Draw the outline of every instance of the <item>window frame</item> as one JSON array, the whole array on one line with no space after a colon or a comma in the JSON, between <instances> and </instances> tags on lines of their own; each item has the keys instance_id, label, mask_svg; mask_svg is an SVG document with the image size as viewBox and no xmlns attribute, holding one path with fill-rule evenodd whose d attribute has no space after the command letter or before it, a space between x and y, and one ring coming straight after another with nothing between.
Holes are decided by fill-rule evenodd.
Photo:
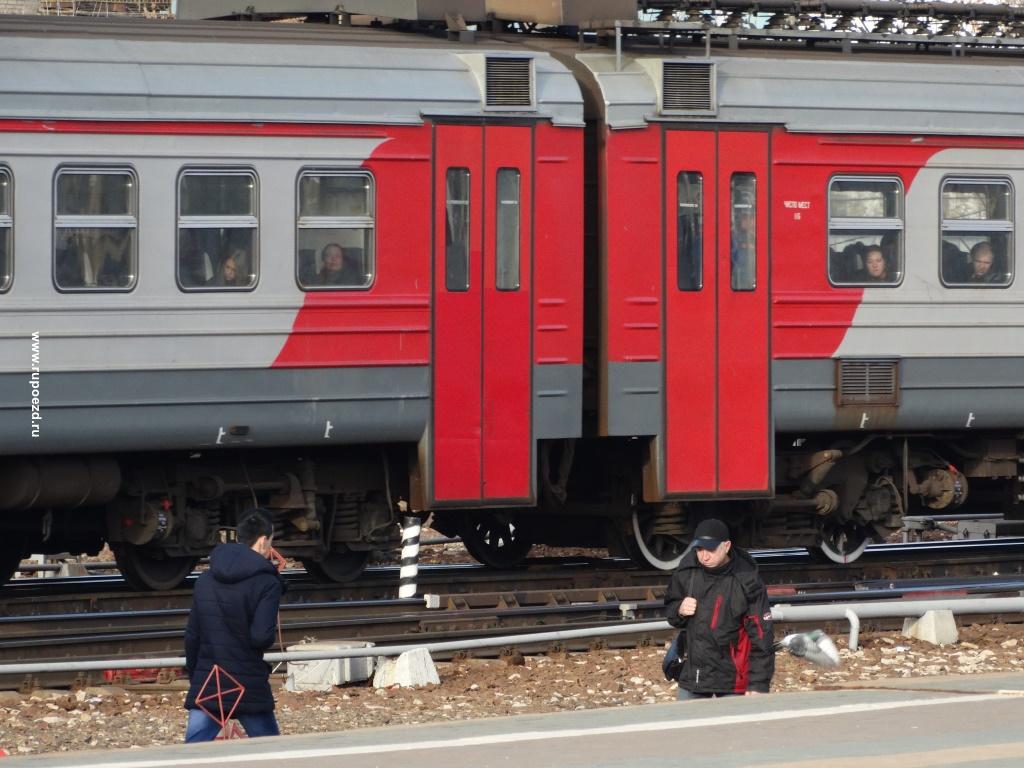
<instances>
[{"instance_id":1,"label":"window frame","mask_svg":"<svg viewBox=\"0 0 1024 768\"><path fill-rule=\"evenodd\" d=\"M256 169L251 166L205 166L189 165L180 167L175 184L175 239L174 264L175 278L179 291L186 293L225 292L250 292L256 289L260 281L260 180ZM231 286L185 286L181 279L181 229L209 229L218 228L253 229L252 270L254 279L251 285ZM226 216L182 215L182 187L185 177L190 176L249 176L253 182L253 215Z\"/></svg>"},{"instance_id":2,"label":"window frame","mask_svg":"<svg viewBox=\"0 0 1024 768\"><path fill-rule=\"evenodd\" d=\"M57 166L52 179L51 280L56 290L61 293L131 293L137 288L139 281L138 241L139 231L139 183L137 170L132 165L118 165L71 164ZM132 279L127 286L90 286L62 287L57 280L57 253L58 231L72 228L115 229L127 229L133 231L129 256ZM100 215L58 214L58 190L60 178L64 175L128 175L131 180L130 207L134 212L130 214Z\"/></svg>"},{"instance_id":3,"label":"window frame","mask_svg":"<svg viewBox=\"0 0 1024 768\"><path fill-rule=\"evenodd\" d=\"M296 284L300 291L307 292L338 291L353 291L368 292L375 286L377 279L377 212L376 193L377 185L374 173L367 168L310 166L300 168L296 176L295 187L295 216L294 275ZM299 232L304 229L346 229L363 231L368 229L371 234L368 242L370 246L370 281L364 285L304 285L301 278L300 249L300 241ZM362 177L369 180L368 208L369 212L367 216L311 216L303 217L301 210L301 185L303 178L310 176Z\"/></svg>"},{"instance_id":4,"label":"window frame","mask_svg":"<svg viewBox=\"0 0 1024 768\"><path fill-rule=\"evenodd\" d=\"M902 179L899 175L889 174L855 174L843 173L830 176L826 189L826 212L825 233L826 277L830 286L838 288L895 288L902 285L907 272L906 257L906 193ZM852 231L875 230L899 231L899 279L891 282L844 281L839 283L832 276L831 237L833 229ZM867 182L874 181L892 181L896 183L898 191L899 216L879 218L855 217L846 217L832 218L831 191L833 184L843 181ZM892 226L895 221L899 226ZM833 221L838 223L835 227Z\"/></svg>"},{"instance_id":5,"label":"window frame","mask_svg":"<svg viewBox=\"0 0 1024 768\"><path fill-rule=\"evenodd\" d=\"M469 166L459 165L445 167L445 271L445 291L452 293L465 293L471 289L472 279L471 241L473 236L472 223L472 195L473 173ZM465 280L454 287L451 282L450 246L448 224L450 220L449 209L453 201L448 195L448 183L450 175L456 171L465 174L466 182L466 199L455 201L466 206L465 226Z\"/></svg>"},{"instance_id":6,"label":"window frame","mask_svg":"<svg viewBox=\"0 0 1024 768\"><path fill-rule=\"evenodd\" d=\"M676 241L675 245L676 257L676 291L684 293L698 293L704 290L704 196L703 175L702 171L688 170L679 170L676 175ZM696 240L697 250L696 257L696 285L692 287L683 285L683 274L684 258L691 254L683 254L680 237L683 217L681 211L683 204L680 193L684 177L696 177L696 185L697 191L696 202L687 204L696 208L696 223L697 227Z\"/></svg>"},{"instance_id":7,"label":"window frame","mask_svg":"<svg viewBox=\"0 0 1024 768\"><path fill-rule=\"evenodd\" d=\"M15 261L14 257L15 235L14 221L15 217L14 211L15 207L14 192L15 187L14 174L8 166L0 164L0 174L7 177L9 189L8 195L9 207L8 213L0 212L0 234L5 230L10 238L10 248L7 254L8 259L6 276L0 272L0 294L4 294L10 291L14 282L14 273Z\"/></svg>"},{"instance_id":8,"label":"window frame","mask_svg":"<svg viewBox=\"0 0 1024 768\"><path fill-rule=\"evenodd\" d=\"M730 174L729 185L729 206L728 210L729 220L729 281L730 290L735 293L749 293L756 292L758 288L757 278L758 262L758 243L757 230L759 213L758 206L758 173L746 170L735 170ZM748 179L752 184L752 199L749 205L749 212L753 220L752 235L752 270L749 284L736 285L738 274L737 265L732 257L736 243L737 230L735 224L736 220L734 214L737 209L737 194L738 184Z\"/></svg>"},{"instance_id":9,"label":"window frame","mask_svg":"<svg viewBox=\"0 0 1024 768\"><path fill-rule=\"evenodd\" d=\"M1012 179L1007 176L966 176L959 174L943 176L939 185L938 206L939 210L938 217L939 250L937 256L937 264L940 283L944 288L956 290L965 289L1007 289L1015 282L1016 198L1015 188ZM997 283L989 283L949 282L944 278L942 249L946 233L959 231L1009 233L1005 257L1006 263L1002 274L1009 274L1009 281ZM948 183L985 185L994 183L1005 184L1009 190L1010 196L1007 208L1009 219L945 219L944 214L944 191ZM996 225L1006 222L1009 227ZM954 222L949 227L946 222Z\"/></svg>"},{"instance_id":10,"label":"window frame","mask_svg":"<svg viewBox=\"0 0 1024 768\"><path fill-rule=\"evenodd\" d=\"M504 292L515 292L521 290L522 278L522 172L519 167L503 166L497 169L495 175L495 289ZM509 202L501 199L501 173L510 173L514 174L516 188L515 211L515 229L514 270L515 278L514 285L502 285L502 262L507 250L503 249L502 229L501 225L502 219L503 205ZM507 252L512 253L510 247Z\"/></svg>"}]
</instances>

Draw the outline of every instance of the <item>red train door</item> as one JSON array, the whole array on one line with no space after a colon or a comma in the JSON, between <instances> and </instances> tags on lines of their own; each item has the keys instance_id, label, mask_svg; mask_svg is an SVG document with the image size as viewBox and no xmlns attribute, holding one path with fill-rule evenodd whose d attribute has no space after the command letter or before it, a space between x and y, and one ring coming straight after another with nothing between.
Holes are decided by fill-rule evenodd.
<instances>
[{"instance_id":1,"label":"red train door","mask_svg":"<svg viewBox=\"0 0 1024 768\"><path fill-rule=\"evenodd\" d=\"M532 129L528 127L439 125L435 130L433 337L433 401L431 468L432 501L436 506L530 502L532 494L532 378L531 353L532 235Z\"/></svg>"},{"instance_id":2,"label":"red train door","mask_svg":"<svg viewBox=\"0 0 1024 768\"><path fill-rule=\"evenodd\" d=\"M762 132L732 131L667 131L665 144L666 256L665 283L666 333L665 365L666 419L663 478L665 495L681 497L737 497L768 494L772 491L771 462L768 225L768 136Z\"/></svg>"}]
</instances>

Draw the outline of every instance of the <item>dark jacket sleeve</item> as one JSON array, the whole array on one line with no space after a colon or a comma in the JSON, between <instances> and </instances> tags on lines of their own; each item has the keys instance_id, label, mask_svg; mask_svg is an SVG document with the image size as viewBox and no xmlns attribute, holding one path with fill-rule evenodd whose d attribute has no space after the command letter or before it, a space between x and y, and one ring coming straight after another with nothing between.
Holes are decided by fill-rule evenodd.
<instances>
[{"instance_id":1,"label":"dark jacket sleeve","mask_svg":"<svg viewBox=\"0 0 1024 768\"><path fill-rule=\"evenodd\" d=\"M687 596L684 581L684 571L677 569L672 575L664 598L666 619L673 626L679 628L685 628L690 617L680 616L678 612L682 600Z\"/></svg>"},{"instance_id":2,"label":"dark jacket sleeve","mask_svg":"<svg viewBox=\"0 0 1024 768\"><path fill-rule=\"evenodd\" d=\"M744 626L750 640L751 646L749 661L749 677L748 690L763 693L769 692L775 662L774 641L771 612L766 589L759 578L756 582L749 585L748 598L748 609L744 621Z\"/></svg>"},{"instance_id":3,"label":"dark jacket sleeve","mask_svg":"<svg viewBox=\"0 0 1024 768\"><path fill-rule=\"evenodd\" d=\"M281 581L276 577L267 580L257 600L250 629L250 638L251 646L257 650L264 651L268 649L275 643L278 618L278 613L283 590Z\"/></svg>"},{"instance_id":4,"label":"dark jacket sleeve","mask_svg":"<svg viewBox=\"0 0 1024 768\"><path fill-rule=\"evenodd\" d=\"M198 612L194 608L190 611L185 633L185 644L186 670L190 678L194 671L197 660L199 648L199 625Z\"/></svg>"}]
</instances>

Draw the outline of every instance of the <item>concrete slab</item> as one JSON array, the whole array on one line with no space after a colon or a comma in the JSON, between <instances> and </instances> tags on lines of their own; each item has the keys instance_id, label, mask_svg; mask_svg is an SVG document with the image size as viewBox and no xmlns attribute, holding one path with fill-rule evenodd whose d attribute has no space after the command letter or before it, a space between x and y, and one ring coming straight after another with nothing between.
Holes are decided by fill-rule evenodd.
<instances>
[{"instance_id":1,"label":"concrete slab","mask_svg":"<svg viewBox=\"0 0 1024 768\"><path fill-rule=\"evenodd\" d=\"M1024 671L1017 673L996 672L965 675L951 675L896 679L864 681L851 681L836 685L836 688L844 690L855 689L956 692L961 693L994 693L999 692L1024 694Z\"/></svg>"}]
</instances>

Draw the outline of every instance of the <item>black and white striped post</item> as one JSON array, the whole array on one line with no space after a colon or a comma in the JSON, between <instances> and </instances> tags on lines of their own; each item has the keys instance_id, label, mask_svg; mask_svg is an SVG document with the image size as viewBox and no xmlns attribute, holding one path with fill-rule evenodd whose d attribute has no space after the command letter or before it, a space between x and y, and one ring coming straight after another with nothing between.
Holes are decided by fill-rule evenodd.
<instances>
[{"instance_id":1,"label":"black and white striped post","mask_svg":"<svg viewBox=\"0 0 1024 768\"><path fill-rule=\"evenodd\" d=\"M399 598L410 598L415 597L417 590L418 559L420 543L421 521L418 516L403 516L403 530L400 575Z\"/></svg>"}]
</instances>

